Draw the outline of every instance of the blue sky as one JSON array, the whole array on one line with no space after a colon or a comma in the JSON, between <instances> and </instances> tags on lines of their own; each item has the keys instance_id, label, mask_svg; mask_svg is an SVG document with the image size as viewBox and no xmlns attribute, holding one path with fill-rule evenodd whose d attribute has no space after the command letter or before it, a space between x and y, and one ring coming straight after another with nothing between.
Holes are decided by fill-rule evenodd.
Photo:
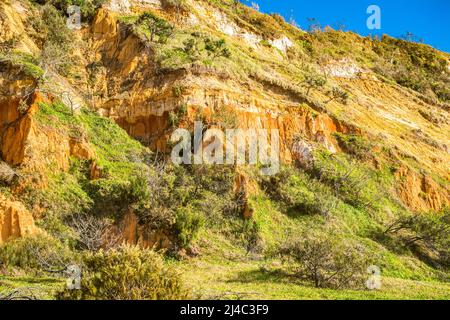
<instances>
[{"instance_id":1,"label":"blue sky","mask_svg":"<svg viewBox=\"0 0 450 320\"><path fill-rule=\"evenodd\" d=\"M399 37L410 32L420 39L438 49L450 52L450 0L322 0L318 1L308 0L241 0L249 6L253 2L258 3L262 12L269 13L279 13L288 20L292 17L302 29L307 29L309 24L307 18L315 18L324 26L329 25L333 27L337 25L345 25L347 29L363 35L374 34L388 34L395 37ZM380 6L381 12L381 30L369 30L365 24L369 16L366 12L367 8L372 4Z\"/></svg>"}]
</instances>

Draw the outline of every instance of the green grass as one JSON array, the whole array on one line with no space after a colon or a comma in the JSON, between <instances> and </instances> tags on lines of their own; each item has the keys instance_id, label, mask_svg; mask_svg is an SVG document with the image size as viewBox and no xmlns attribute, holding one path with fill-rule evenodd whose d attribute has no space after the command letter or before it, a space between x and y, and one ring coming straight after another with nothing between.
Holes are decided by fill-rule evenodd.
<instances>
[{"instance_id":1,"label":"green grass","mask_svg":"<svg viewBox=\"0 0 450 320\"><path fill-rule=\"evenodd\" d=\"M30 54L19 52L0 53L0 63L4 62L9 63L14 66L19 68L27 75L35 79L38 79L42 77L45 72L38 66L39 62L36 57L35 57Z\"/></svg>"},{"instance_id":2,"label":"green grass","mask_svg":"<svg viewBox=\"0 0 450 320\"><path fill-rule=\"evenodd\" d=\"M349 300L406 299L450 299L450 283L443 283L435 281L412 280L397 278L390 275L382 276L382 286L380 290L336 290L315 288L308 283L303 282L285 273L278 260L262 260L257 257L246 256L244 252L233 250L223 243L219 245L228 251L219 254L211 249L201 248L205 256L177 263L183 275L184 281L193 286L194 292L202 298L239 299L309 300L314 299ZM219 240L213 237L212 241Z\"/></svg>"},{"instance_id":3,"label":"green grass","mask_svg":"<svg viewBox=\"0 0 450 320\"><path fill-rule=\"evenodd\" d=\"M420 260L406 249L398 248L399 243L391 245L377 236L384 230L387 217L384 210L388 209L398 213L400 209L387 194L382 193L382 197L374 208L355 207L341 200L329 218L299 211L285 211L284 203L273 199L264 192L260 191L250 199L250 205L254 212L253 219L258 226L258 231L264 247L256 253L247 253L244 221L240 218L213 225L201 231L194 245L202 254L198 257L174 262L181 270L187 283L193 286L195 292L202 298L241 299L448 299L450 295L450 279L448 274L434 269ZM291 237L306 232L329 230L330 227L337 232L340 238L358 243L366 248L374 264L382 270L382 289L377 291L363 290L336 290L315 288L309 283L297 279L286 271L290 269L273 255L277 248ZM325 196L322 189L327 187L318 185L303 171L290 169L287 192L294 197L300 195L299 199L307 199L303 196L316 193ZM390 171L386 169L372 175L367 188L372 189L379 187L387 188L393 182ZM338 171L345 172L350 164L346 159L341 159L335 167ZM363 164L359 164L358 170L372 170Z\"/></svg>"},{"instance_id":4,"label":"green grass","mask_svg":"<svg viewBox=\"0 0 450 320\"><path fill-rule=\"evenodd\" d=\"M10 293L15 290L19 290L28 296L31 291L36 298L46 300L52 300L55 292L61 290L65 284L65 281L60 279L47 277L18 276L6 276L0 275L0 295L6 295Z\"/></svg>"},{"instance_id":5,"label":"green grass","mask_svg":"<svg viewBox=\"0 0 450 320\"><path fill-rule=\"evenodd\" d=\"M34 117L38 125L48 130L56 131L69 139L84 141L92 152L92 159L84 160L73 157L69 159L70 167L67 172L55 172L51 163L43 170L48 182L46 188L26 188L21 197L23 202L31 209L36 205L47 209L51 218L58 217L63 218L79 212L85 212L96 211L95 214L121 215L118 212L99 212L98 201L102 203L111 196L111 200L132 190L135 177L140 175L149 168L143 163L144 154L150 152L137 141L128 136L126 132L110 119L102 117L91 111L85 109L73 111L59 101L53 104L41 103ZM94 180L90 180L90 167L93 161L101 171L101 178ZM105 211L114 210L114 208L105 208ZM44 220L43 226L47 225Z\"/></svg>"}]
</instances>

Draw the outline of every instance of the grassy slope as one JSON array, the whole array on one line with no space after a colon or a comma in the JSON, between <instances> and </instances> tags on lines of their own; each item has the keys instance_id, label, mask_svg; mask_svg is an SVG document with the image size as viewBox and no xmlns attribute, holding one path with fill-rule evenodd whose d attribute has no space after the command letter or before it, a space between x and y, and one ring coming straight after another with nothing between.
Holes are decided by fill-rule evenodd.
<instances>
[{"instance_id":1,"label":"grassy slope","mask_svg":"<svg viewBox=\"0 0 450 320\"><path fill-rule=\"evenodd\" d=\"M30 290L36 295L36 298L43 299L53 299L54 292L60 290L65 282L60 279L48 277L22 276L4 276L0 275L0 295L9 293L15 290L24 290L23 292L25 293Z\"/></svg>"},{"instance_id":2,"label":"grassy slope","mask_svg":"<svg viewBox=\"0 0 450 320\"><path fill-rule=\"evenodd\" d=\"M233 241L222 233L228 226L221 226L213 229L203 230L196 243L200 250L202 256L174 263L182 270L184 280L193 287L195 292L205 299L310 299L442 299L450 299L450 284L439 281L433 270L408 254L395 254L368 239L361 239L361 243L370 243L378 248L373 251L383 256L379 261L383 266L382 289L377 291L361 290L344 290L318 289L305 282L296 279L286 272L285 265L276 258L266 258L262 255L247 254L238 241ZM289 230L295 233L315 225L309 221L292 219L274 209L268 199L254 199L269 211L260 210L258 220L262 221L264 237L268 245L272 242L283 241L285 233Z\"/></svg>"}]
</instances>

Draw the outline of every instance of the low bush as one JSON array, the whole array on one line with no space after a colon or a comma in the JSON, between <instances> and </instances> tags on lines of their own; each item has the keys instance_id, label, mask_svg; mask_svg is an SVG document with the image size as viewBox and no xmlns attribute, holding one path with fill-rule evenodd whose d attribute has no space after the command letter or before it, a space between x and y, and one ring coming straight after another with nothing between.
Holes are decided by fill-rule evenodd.
<instances>
[{"instance_id":1,"label":"low bush","mask_svg":"<svg viewBox=\"0 0 450 320\"><path fill-rule=\"evenodd\" d=\"M315 234L307 234L297 239L292 239L279 249L279 254L292 263L291 266L295 271L295 276L313 283L315 287L320 288L344 289L346 288L359 289L363 287L367 278L367 269L370 264L365 248L358 244L348 241L343 242L336 239L335 235L315 232Z\"/></svg>"},{"instance_id":2,"label":"low bush","mask_svg":"<svg viewBox=\"0 0 450 320\"><path fill-rule=\"evenodd\" d=\"M372 180L372 172L367 168L355 161L349 161L347 158L323 152L325 153L317 153L312 170L307 171L311 176L320 182L330 187L333 194L345 202L355 207L362 208L367 208L373 205L380 196L380 187L376 182Z\"/></svg>"},{"instance_id":3,"label":"low bush","mask_svg":"<svg viewBox=\"0 0 450 320\"><path fill-rule=\"evenodd\" d=\"M77 259L70 249L59 241L47 235L40 235L37 236L22 238L10 241L0 247L0 264L7 267L15 267L27 270L36 269L34 270L41 271L54 272L64 270L68 264Z\"/></svg>"},{"instance_id":4,"label":"low bush","mask_svg":"<svg viewBox=\"0 0 450 320\"><path fill-rule=\"evenodd\" d=\"M45 73L39 65L39 59L29 54L9 51L10 52L0 52L0 65L3 69L3 67L9 65L20 69L26 75L35 79L36 80L40 80Z\"/></svg>"},{"instance_id":5,"label":"low bush","mask_svg":"<svg viewBox=\"0 0 450 320\"><path fill-rule=\"evenodd\" d=\"M346 152L354 156L359 159L363 160L371 158L371 152L372 146L367 139L362 136L354 134L335 133L334 135L338 142L340 147Z\"/></svg>"},{"instance_id":6,"label":"low bush","mask_svg":"<svg viewBox=\"0 0 450 320\"><path fill-rule=\"evenodd\" d=\"M394 236L400 240L404 246L423 256L429 262L433 264L437 264L446 268L450 268L450 208L444 208L441 212L435 213L431 212L418 214L407 216L402 216L394 220L386 229L384 233L386 235Z\"/></svg>"},{"instance_id":7,"label":"low bush","mask_svg":"<svg viewBox=\"0 0 450 320\"><path fill-rule=\"evenodd\" d=\"M191 208L187 207L188 208L180 208L176 216L175 229L180 247L187 248L194 239L205 222L205 217Z\"/></svg>"},{"instance_id":8,"label":"low bush","mask_svg":"<svg viewBox=\"0 0 450 320\"><path fill-rule=\"evenodd\" d=\"M81 15L85 19L92 19L96 12L98 8L100 8L102 4L106 2L106 0L32 0L40 4L51 4L59 10L64 13L66 13L69 6L74 5L79 6Z\"/></svg>"},{"instance_id":9,"label":"low bush","mask_svg":"<svg viewBox=\"0 0 450 320\"><path fill-rule=\"evenodd\" d=\"M260 185L267 193L271 199L278 202L281 210L291 216L296 217L302 215L319 215L325 217L330 216L338 205L339 201L332 193L329 187L317 180L309 177L304 173L284 166L279 174L269 177L263 177L260 181Z\"/></svg>"},{"instance_id":10,"label":"low bush","mask_svg":"<svg viewBox=\"0 0 450 320\"><path fill-rule=\"evenodd\" d=\"M86 187L88 193L93 201L92 212L97 215L104 215L114 217L121 217L128 210L132 207L138 207L149 198L149 193L150 191L147 187L145 176L137 175L126 180L112 179L98 179L90 182Z\"/></svg>"},{"instance_id":11,"label":"low bush","mask_svg":"<svg viewBox=\"0 0 450 320\"><path fill-rule=\"evenodd\" d=\"M173 267L165 264L161 256L154 251L137 249L137 247L128 247L124 246L117 249L106 251L101 250L95 253L88 253L83 258L81 286L81 290L65 290L57 294L57 299L76 300L167 300L186 299L189 297L189 293L184 287L180 276Z\"/></svg>"}]
</instances>

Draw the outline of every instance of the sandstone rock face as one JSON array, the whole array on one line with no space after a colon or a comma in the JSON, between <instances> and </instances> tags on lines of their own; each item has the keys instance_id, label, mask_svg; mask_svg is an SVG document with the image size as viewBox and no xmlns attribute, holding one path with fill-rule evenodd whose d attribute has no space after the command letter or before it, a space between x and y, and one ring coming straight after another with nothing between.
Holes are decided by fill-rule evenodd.
<instances>
[{"instance_id":1,"label":"sandstone rock face","mask_svg":"<svg viewBox=\"0 0 450 320\"><path fill-rule=\"evenodd\" d=\"M25 29L24 22L27 15L27 10L20 1L12 1L11 6L3 0L0 4L0 12L3 12L0 16L0 42L7 41L15 37L19 36L19 43L17 47L21 51L29 53L36 53L40 51L33 41L28 35Z\"/></svg>"},{"instance_id":2,"label":"sandstone rock face","mask_svg":"<svg viewBox=\"0 0 450 320\"><path fill-rule=\"evenodd\" d=\"M4 111L0 127L2 135L1 138L1 153L4 160L11 165L15 166L23 163L25 156L25 152L27 141L32 130L32 115L38 107L38 103L42 101L42 96L36 92L32 97L30 102L23 114L18 111L22 100L16 98L4 99L0 105L1 110ZM24 100L23 103L27 103Z\"/></svg>"},{"instance_id":3,"label":"sandstone rock face","mask_svg":"<svg viewBox=\"0 0 450 320\"><path fill-rule=\"evenodd\" d=\"M221 79L215 72L200 68L188 71L179 71L167 74L163 78L158 75L152 57L146 52L137 38L121 29L114 14L106 10L100 10L97 15L91 28L95 49L100 53L102 62L108 71L98 79L97 88L101 88L103 99L95 104L101 114L112 118L132 136L144 142L154 149L165 151L169 137L169 114L177 112L183 104L188 110L187 118L194 119L197 113L213 114L222 110L230 110L230 117L234 114L238 127L242 129L279 129L281 146L281 159L289 162L294 159L292 152L294 137L299 133L323 145L331 152L335 152L339 149L332 133L337 132L349 132L351 129L326 114L314 113L299 97L273 85L265 85L261 89L261 84L255 83L254 89L249 89L230 79ZM183 86L183 92L175 97L172 88L176 86Z\"/></svg>"},{"instance_id":4,"label":"sandstone rock face","mask_svg":"<svg viewBox=\"0 0 450 320\"><path fill-rule=\"evenodd\" d=\"M366 132L373 136L385 136L406 154L415 142L411 141L404 142L401 137L411 130L411 126L429 130L415 116L421 106L409 91L376 80L371 73L350 60L332 61L325 66L325 72L338 84L350 92L352 99L344 106L333 102L326 105L327 113L291 90L260 79L250 78L244 83L222 74L211 68L198 66L188 69L182 69L160 75L153 54L136 36L125 30L117 20L117 15L107 10L99 10L87 38L91 37L93 46L104 68L97 78L96 89L101 97L95 104L101 114L113 119L132 136L143 142L155 150L166 151L171 131L169 117L183 106L187 109L186 119L191 122L201 115L211 115L225 110L231 117L235 117L237 126L242 129L278 129L280 136L280 159L284 162L296 162L306 167L311 165L313 148L323 147L332 153L341 152L334 136L335 132L358 134ZM240 37L244 30L229 22L223 14L213 11L209 12L202 4L188 1L195 9L197 23L211 22L212 27L230 37ZM448 177L448 169L443 165L450 155L441 152L437 163L430 147L423 145L423 151L417 157L422 165L442 176ZM436 190L441 190L441 196L429 195L429 200L416 202L430 209L439 207L448 201L448 196L442 194L442 186L436 186ZM314 101L326 101L328 97L314 92ZM432 133L443 140L445 128L437 132L435 127ZM334 117L330 114L345 114L345 122ZM172 92L174 87L182 87L181 93L176 95ZM287 49L290 45L287 39L279 41ZM413 203L405 196L401 196L405 203ZM253 48L258 43L246 44Z\"/></svg>"},{"instance_id":5,"label":"sandstone rock face","mask_svg":"<svg viewBox=\"0 0 450 320\"><path fill-rule=\"evenodd\" d=\"M401 200L411 209L415 211L440 210L442 207L450 205L450 189L445 189L441 187L429 177L425 175L419 175L407 168L403 167L397 171L396 176L398 183L397 193Z\"/></svg>"},{"instance_id":6,"label":"sandstone rock face","mask_svg":"<svg viewBox=\"0 0 450 320\"><path fill-rule=\"evenodd\" d=\"M172 241L171 237L167 233L163 231L159 231L149 230L143 226L138 224L138 219L134 213L130 212L126 214L122 221L116 229L115 232L117 232L123 240L124 243L131 245L138 245L143 248L168 249L172 245Z\"/></svg>"},{"instance_id":7,"label":"sandstone rock face","mask_svg":"<svg viewBox=\"0 0 450 320\"><path fill-rule=\"evenodd\" d=\"M27 109L21 113L19 111L20 102L17 98L5 99L0 102L0 110L2 110L0 117L1 142L0 149L3 160L12 166L21 166L28 171L44 169L47 165L52 165L56 168L64 171L69 168L69 158L72 156L86 160L93 158L93 152L85 140L81 139L74 139L68 136L66 132L60 132L54 128L43 126L36 122L33 118L34 113L37 111L41 102L49 102L48 97L44 96L38 92L35 92L28 101Z\"/></svg>"},{"instance_id":8,"label":"sandstone rock face","mask_svg":"<svg viewBox=\"0 0 450 320\"><path fill-rule=\"evenodd\" d=\"M7 200L3 195L0 195L0 244L17 238L35 235L41 232L35 225L33 217L31 213L20 203Z\"/></svg>"}]
</instances>

